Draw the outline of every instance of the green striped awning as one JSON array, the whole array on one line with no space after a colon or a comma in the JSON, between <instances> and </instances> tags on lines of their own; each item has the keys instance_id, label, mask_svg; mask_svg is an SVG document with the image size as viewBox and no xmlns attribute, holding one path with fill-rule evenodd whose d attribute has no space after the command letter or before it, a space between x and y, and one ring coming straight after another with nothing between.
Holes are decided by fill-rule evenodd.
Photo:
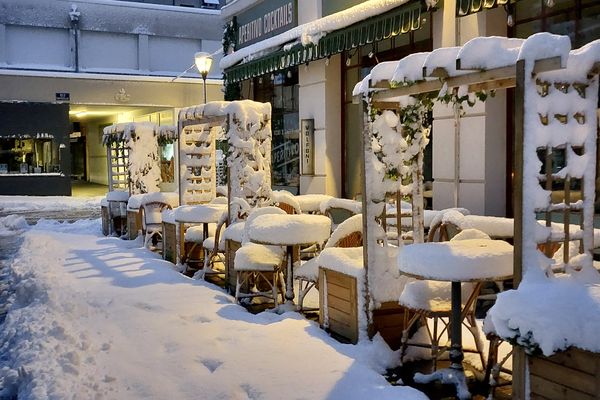
<instances>
[{"instance_id":1,"label":"green striped awning","mask_svg":"<svg viewBox=\"0 0 600 400\"><path fill-rule=\"evenodd\" d=\"M404 5L380 15L372 17L348 27L331 32L321 38L318 44L305 46L298 44L287 50L278 50L261 58L233 66L225 70L225 75L227 83L233 83L296 66L327 57L368 44L384 40L388 38L420 29L422 4L419 0Z\"/></svg>"},{"instance_id":2,"label":"green striped awning","mask_svg":"<svg viewBox=\"0 0 600 400\"><path fill-rule=\"evenodd\" d=\"M456 0L456 16L460 17L468 15L479 12L483 10L494 8L498 6L503 6L509 3L513 3L517 0Z\"/></svg>"}]
</instances>

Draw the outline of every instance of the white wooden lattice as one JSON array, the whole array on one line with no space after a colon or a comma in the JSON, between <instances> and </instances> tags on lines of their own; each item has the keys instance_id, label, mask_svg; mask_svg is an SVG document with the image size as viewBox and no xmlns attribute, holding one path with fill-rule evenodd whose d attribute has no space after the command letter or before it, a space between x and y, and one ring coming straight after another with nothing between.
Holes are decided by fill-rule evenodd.
<instances>
[{"instance_id":1,"label":"white wooden lattice","mask_svg":"<svg viewBox=\"0 0 600 400\"><path fill-rule=\"evenodd\" d=\"M180 149L179 159L180 171L179 178L180 198L181 204L200 204L210 202L216 195L216 172L215 141L216 131L222 129L220 125L212 126L209 122L184 126L180 133L179 143Z\"/></svg>"},{"instance_id":2,"label":"white wooden lattice","mask_svg":"<svg viewBox=\"0 0 600 400\"><path fill-rule=\"evenodd\" d=\"M596 41L577 51L570 52L564 69L536 74L532 70L532 63L525 58L523 79L524 101L523 111L524 127L523 154L523 280L533 279L537 276L548 276L558 273L577 275L586 281L586 274L597 274L592 264L592 250L594 246L594 229L593 225L596 169L596 159L598 84L597 66L600 59L600 41ZM538 250L542 250L548 258L540 259ZM554 258L550 258L559 245L563 245Z\"/></svg>"}]
</instances>

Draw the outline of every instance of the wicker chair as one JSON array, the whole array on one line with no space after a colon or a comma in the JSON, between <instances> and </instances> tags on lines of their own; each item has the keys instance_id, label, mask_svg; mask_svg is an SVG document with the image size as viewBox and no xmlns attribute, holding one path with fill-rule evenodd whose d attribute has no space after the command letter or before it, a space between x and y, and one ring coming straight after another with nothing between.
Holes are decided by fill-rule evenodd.
<instances>
[{"instance_id":1,"label":"wicker chair","mask_svg":"<svg viewBox=\"0 0 600 400\"><path fill-rule=\"evenodd\" d=\"M446 345L440 346L440 341L443 334L449 331L449 322L452 311L450 293L450 283L425 280L414 280L407 283L399 299L399 304L409 311L405 315L404 329L402 333L400 359L404 359L410 333L417 322L426 328L430 343L411 342L410 346L430 348L434 371L437 367L437 359L450 348ZM462 290L462 321L473 335L476 346L475 352L479 354L482 365L485 369L485 362L483 354L483 345L479 337L475 316L475 304L481 288L481 283L462 283ZM440 223L435 225L430 229L429 236L430 241L462 240L475 238L490 239L485 233L474 229L468 229L461 232L453 223ZM433 330L428 323L428 319L433 319ZM473 352L472 348L463 350Z\"/></svg>"},{"instance_id":2,"label":"wicker chair","mask_svg":"<svg viewBox=\"0 0 600 400\"><path fill-rule=\"evenodd\" d=\"M156 245L159 237L162 241L162 221L161 212L167 209L172 209L171 205L163 202L155 201L145 203L140 206L140 211L142 214L142 232L144 236L144 246L149 248L150 244Z\"/></svg>"},{"instance_id":3,"label":"wicker chair","mask_svg":"<svg viewBox=\"0 0 600 400\"><path fill-rule=\"evenodd\" d=\"M264 207L256 210L250 213L245 223L242 247L235 252L234 264L234 268L236 275L236 285L235 298L238 303L245 299L252 299L258 297L267 298L273 300L275 307L279 302L279 295L283 298L284 290L279 291L278 289L283 286L283 269L285 261L285 249L280 246L271 246L253 243L248 241L246 233L250 227L254 218L260 215L269 214L281 214L286 212L277 207ZM266 287L268 290L262 289Z\"/></svg>"},{"instance_id":4,"label":"wicker chair","mask_svg":"<svg viewBox=\"0 0 600 400\"><path fill-rule=\"evenodd\" d=\"M214 262L217 260L223 263L225 262L225 241L222 235L222 232L225 228L227 220L227 214L224 214L222 218L218 221L214 236L210 236L204 240L202 245L204 253L204 266L194 274L194 278L201 279L205 279L207 275L224 275L226 271L218 271L214 269Z\"/></svg>"},{"instance_id":5,"label":"wicker chair","mask_svg":"<svg viewBox=\"0 0 600 400\"><path fill-rule=\"evenodd\" d=\"M327 242L324 248L337 247L347 248L352 247L361 247L363 243L362 226L362 214L358 214L349 218L340 224ZM304 298L311 289L317 287L319 263L317 256L307 261L294 271L294 276L299 282L298 303L300 310L304 310L303 305Z\"/></svg>"}]
</instances>

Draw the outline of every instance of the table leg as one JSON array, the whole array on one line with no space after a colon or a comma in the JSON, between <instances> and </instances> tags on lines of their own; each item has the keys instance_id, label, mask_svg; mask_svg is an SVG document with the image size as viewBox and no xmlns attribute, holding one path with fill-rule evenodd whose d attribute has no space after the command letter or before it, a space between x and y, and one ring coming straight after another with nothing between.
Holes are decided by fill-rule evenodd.
<instances>
[{"instance_id":1,"label":"table leg","mask_svg":"<svg viewBox=\"0 0 600 400\"><path fill-rule=\"evenodd\" d=\"M462 361L464 357L462 347L462 318L461 283L453 281L451 285L451 302L452 306L451 323L451 340L450 359L451 363L450 368L439 370L427 375L417 373L414 377L415 382L425 384L435 381L439 381L444 384L451 384L456 387L457 397L462 400L472 399L467 386Z\"/></svg>"},{"instance_id":2,"label":"table leg","mask_svg":"<svg viewBox=\"0 0 600 400\"><path fill-rule=\"evenodd\" d=\"M293 265L294 261L293 252L294 246L286 246L287 258L287 263L286 268L287 266L286 277L286 291L285 296L286 300L286 304L293 305L294 296L293 279Z\"/></svg>"}]
</instances>

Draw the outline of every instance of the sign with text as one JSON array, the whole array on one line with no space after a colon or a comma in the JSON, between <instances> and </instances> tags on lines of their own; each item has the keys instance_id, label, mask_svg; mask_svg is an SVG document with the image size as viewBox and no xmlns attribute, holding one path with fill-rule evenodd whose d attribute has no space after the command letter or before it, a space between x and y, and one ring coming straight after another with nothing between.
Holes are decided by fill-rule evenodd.
<instances>
[{"instance_id":1,"label":"sign with text","mask_svg":"<svg viewBox=\"0 0 600 400\"><path fill-rule=\"evenodd\" d=\"M69 102L70 100L70 93L66 92L56 92L55 95L55 101L58 102Z\"/></svg>"},{"instance_id":2,"label":"sign with text","mask_svg":"<svg viewBox=\"0 0 600 400\"><path fill-rule=\"evenodd\" d=\"M302 154L302 175L314 175L314 119L301 119L301 132Z\"/></svg>"},{"instance_id":3,"label":"sign with text","mask_svg":"<svg viewBox=\"0 0 600 400\"><path fill-rule=\"evenodd\" d=\"M297 25L297 0L269 0L261 3L237 16L237 23L238 27L236 49L237 50L289 30Z\"/></svg>"}]
</instances>

